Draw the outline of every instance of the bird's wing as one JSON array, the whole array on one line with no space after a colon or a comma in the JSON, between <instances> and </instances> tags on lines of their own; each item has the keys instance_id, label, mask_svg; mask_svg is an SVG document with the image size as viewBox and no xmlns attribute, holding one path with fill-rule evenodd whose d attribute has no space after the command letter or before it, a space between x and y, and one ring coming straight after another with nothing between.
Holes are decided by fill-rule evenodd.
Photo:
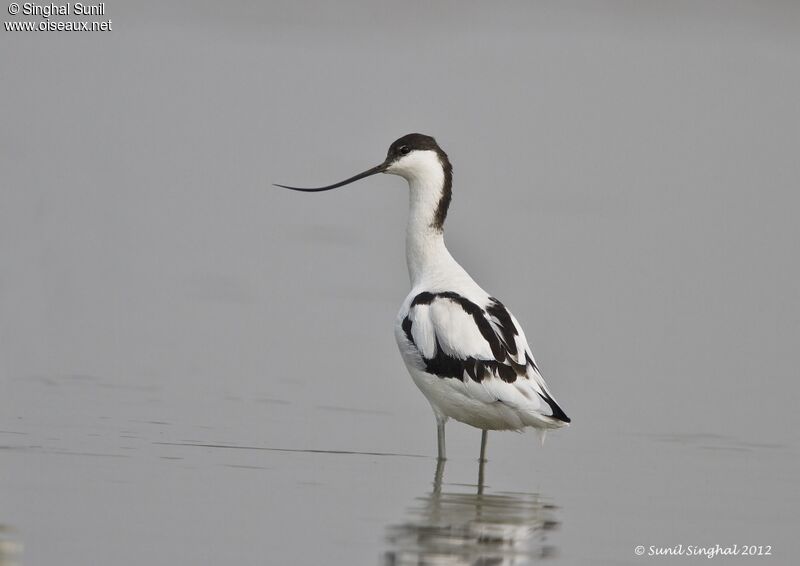
<instances>
[{"instance_id":1,"label":"bird's wing","mask_svg":"<svg viewBox=\"0 0 800 566\"><path fill-rule=\"evenodd\" d=\"M459 380L469 395L484 402L502 402L525 411L532 411L542 416L566 423L570 420L553 399L537 367L520 325L500 301L491 297L484 308L454 292L419 293L411 302L407 314L402 321L402 328L409 348L417 352L423 370L444 379Z\"/></svg>"}]
</instances>

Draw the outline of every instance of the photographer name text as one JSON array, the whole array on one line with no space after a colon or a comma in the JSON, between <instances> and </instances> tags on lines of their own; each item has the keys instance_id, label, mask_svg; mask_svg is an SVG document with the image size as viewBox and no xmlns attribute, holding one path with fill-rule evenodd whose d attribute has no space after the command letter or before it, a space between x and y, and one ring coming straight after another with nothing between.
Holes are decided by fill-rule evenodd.
<instances>
[{"instance_id":1,"label":"photographer name text","mask_svg":"<svg viewBox=\"0 0 800 566\"><path fill-rule=\"evenodd\" d=\"M45 4L40 4L28 2L18 5L17 13L21 15L36 16L40 16L47 19L53 16L101 16L106 14L105 2L94 4L86 4L78 2L72 3L72 2L60 4L53 3Z\"/></svg>"}]
</instances>

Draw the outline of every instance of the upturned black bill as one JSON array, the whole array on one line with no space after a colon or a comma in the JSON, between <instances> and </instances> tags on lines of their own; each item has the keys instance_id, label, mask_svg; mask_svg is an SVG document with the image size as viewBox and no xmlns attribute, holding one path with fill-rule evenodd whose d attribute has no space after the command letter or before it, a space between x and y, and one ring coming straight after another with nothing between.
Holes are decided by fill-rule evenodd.
<instances>
[{"instance_id":1,"label":"upturned black bill","mask_svg":"<svg viewBox=\"0 0 800 566\"><path fill-rule=\"evenodd\" d=\"M328 186L316 188L304 188L289 186L278 184L273 184L275 186L292 190L307 192L318 192L330 190L352 183L356 181L375 174L380 173L386 170L388 166L386 162L379 165L345 180Z\"/></svg>"}]
</instances>

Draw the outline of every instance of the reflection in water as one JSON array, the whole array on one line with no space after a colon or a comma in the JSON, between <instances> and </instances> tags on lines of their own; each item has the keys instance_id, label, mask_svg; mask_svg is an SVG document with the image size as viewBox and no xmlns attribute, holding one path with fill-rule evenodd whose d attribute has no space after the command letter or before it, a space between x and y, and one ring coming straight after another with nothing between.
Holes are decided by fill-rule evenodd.
<instances>
[{"instance_id":1,"label":"reflection in water","mask_svg":"<svg viewBox=\"0 0 800 566\"><path fill-rule=\"evenodd\" d=\"M6 525L0 524L0 566L19 566L19 559L22 548L21 544L14 540L14 530Z\"/></svg>"},{"instance_id":2,"label":"reflection in water","mask_svg":"<svg viewBox=\"0 0 800 566\"><path fill-rule=\"evenodd\" d=\"M415 506L409 510L408 522L388 527L387 539L392 549L385 554L385 565L521 565L555 556L556 547L547 543L547 534L558 527L559 521L555 519L556 506L542 502L540 494L514 493L502 493L492 494L484 492L484 463L480 462L478 483L474 488L474 493L442 492L444 461L439 461L436 469L432 494L417 499Z\"/></svg>"}]
</instances>

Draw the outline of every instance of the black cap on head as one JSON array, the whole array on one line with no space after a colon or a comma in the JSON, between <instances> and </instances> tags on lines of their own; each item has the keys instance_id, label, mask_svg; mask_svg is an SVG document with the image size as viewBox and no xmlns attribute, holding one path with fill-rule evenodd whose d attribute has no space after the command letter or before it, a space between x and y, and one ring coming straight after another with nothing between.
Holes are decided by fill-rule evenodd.
<instances>
[{"instance_id":1,"label":"black cap on head","mask_svg":"<svg viewBox=\"0 0 800 566\"><path fill-rule=\"evenodd\" d=\"M387 154L387 158L391 159L395 159L400 157L415 150L431 150L441 154L444 153L438 145L436 141L433 137L417 133L410 133L398 139L392 143Z\"/></svg>"}]
</instances>

